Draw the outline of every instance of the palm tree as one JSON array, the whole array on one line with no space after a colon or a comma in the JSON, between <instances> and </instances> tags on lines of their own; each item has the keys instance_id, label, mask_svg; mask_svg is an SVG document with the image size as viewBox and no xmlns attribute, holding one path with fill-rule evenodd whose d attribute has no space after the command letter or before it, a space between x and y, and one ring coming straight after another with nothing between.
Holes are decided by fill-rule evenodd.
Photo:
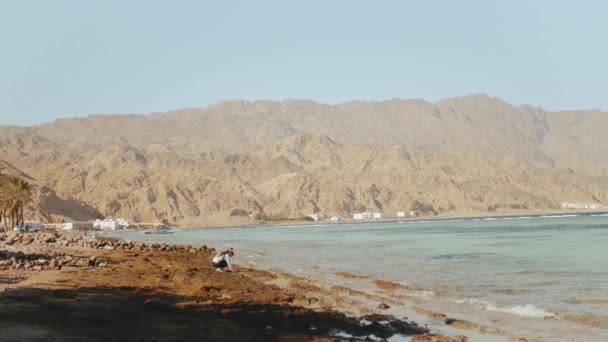
<instances>
[{"instance_id":1,"label":"palm tree","mask_svg":"<svg viewBox=\"0 0 608 342\"><path fill-rule=\"evenodd\" d=\"M15 176L0 174L0 205L1 217L4 222L5 235L9 228L8 222L10 219L10 229L12 229L18 224L24 222L24 207L32 200L33 186L25 180Z\"/></svg>"}]
</instances>

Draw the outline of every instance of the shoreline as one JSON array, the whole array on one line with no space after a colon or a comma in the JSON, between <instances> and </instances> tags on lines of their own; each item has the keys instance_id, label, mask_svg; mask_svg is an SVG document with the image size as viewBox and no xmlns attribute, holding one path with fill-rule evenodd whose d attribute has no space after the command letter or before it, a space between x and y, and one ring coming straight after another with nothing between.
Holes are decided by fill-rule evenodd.
<instances>
[{"instance_id":1,"label":"shoreline","mask_svg":"<svg viewBox=\"0 0 608 342\"><path fill-rule=\"evenodd\" d=\"M0 327L10 334L15 325L20 328L14 334L15 340L38 340L36 336L24 335L31 325L41 324L28 307L35 304L43 311L43 323L48 321L48 333L59 333L51 316L55 310L72 310L75 305L79 315L96 315L86 310L89 305L99 306L113 310L118 307L130 312L135 311L147 320L167 320L169 315L179 315L181 324L204 325L211 337L223 340L279 340L294 341L307 340L328 341L341 340L356 341L372 335L384 339L393 336L408 336L414 341L518 341L541 340L534 336L523 337L496 326L493 319L478 321L470 318L466 311L459 313L439 310L429 301L412 295L412 291L422 290L406 285L364 275L336 271L335 276L342 280L335 284L295 275L280 269L267 269L235 264L236 273L217 273L208 262L215 251L207 246L196 247L187 245L130 241L123 239L85 236L76 233L60 234L10 234L21 238L16 242L0 241L0 252L23 253L34 256L31 265L47 254L64 254L73 261L60 269L50 269L48 263L36 270L2 270L3 262L8 260L0 254L0 308L6 307L7 311L0 310ZM178 331L152 331L190 339L201 331L172 327ZM131 331L125 325L132 317L116 315L122 322L111 322L123 329L121 337L132 338ZM81 334L102 330L101 324L86 320L83 329L70 333ZM376 290L362 292L351 285L360 280L370 281ZM229 327L200 321L217 319L218 314L221 320L229 320ZM551 317L546 323L573 326L569 321ZM410 311L405 318L399 311L399 307L408 307ZM241 335L233 335L233 329L240 329ZM508 316L508 320L516 321L521 318ZM491 318L502 314L485 313ZM73 324L67 319L64 324Z\"/></svg>"},{"instance_id":2,"label":"shoreline","mask_svg":"<svg viewBox=\"0 0 608 342\"><path fill-rule=\"evenodd\" d=\"M323 288L313 282L282 271L269 271L236 264L234 273L219 273L209 264L215 249L204 246L197 248L186 245L148 244L117 239L85 237L79 234L32 233L28 234L9 234L9 238L0 242L0 325L5 339L39 341L68 338L86 341L154 338L158 341L190 340L261 341L359 341L371 336L373 340L383 340L397 335L410 336L416 341L435 341L435 335L429 335L429 329L405 318L399 318L387 313L381 303L369 307L368 298L350 297L354 293L340 288ZM467 341L462 335L441 341Z\"/></svg>"},{"instance_id":3,"label":"shoreline","mask_svg":"<svg viewBox=\"0 0 608 342\"><path fill-rule=\"evenodd\" d=\"M387 223L403 221L411 222L422 221L437 221L460 220L469 220L489 218L526 217L530 218L554 215L566 216L564 215L608 214L608 209L579 211L573 211L569 209L564 209L556 211L543 210L507 213L480 213L475 215L469 216L461 214L452 214L432 216L422 216L410 218L382 219L373 219L355 220L351 219L338 221L297 222L289 223L262 223L214 225L208 226L170 226L169 230L219 229L224 228L244 228L267 227L276 227L297 226L299 227L327 225L354 224L377 223ZM121 231L148 231L144 229L126 229Z\"/></svg>"},{"instance_id":4,"label":"shoreline","mask_svg":"<svg viewBox=\"0 0 608 342\"><path fill-rule=\"evenodd\" d=\"M506 321L519 321L530 329L526 331L541 331L548 336L552 336L547 340L557 340L549 330L551 328L561 329L566 326L571 330L565 330L565 336L591 336L588 341L595 341L594 336L606 336L608 332L608 317L596 312L592 313L570 308L555 308L551 303L561 303L563 296L547 305L530 298L504 302L493 297L478 297L474 294L463 295L463 291L450 291L455 288L445 281L429 282L428 272L420 278L405 277L393 277L391 273L375 272L343 263L336 258L336 265L327 267L326 259L317 267L314 262L303 259L301 253L296 253L300 258L298 263L272 262L278 253L264 252L264 245L256 245L248 247L248 238L255 238L257 233L271 237L274 234L279 234L278 240L283 242L283 230L277 228L273 234L270 228L257 231L251 231L244 229L240 232L234 231L235 237L220 238L222 245L238 247L252 256L262 252L254 258L245 259L267 270L288 269L299 275L335 285L344 285L352 290L372 293L379 290L371 282L376 278L418 287L425 292L429 291L432 297L426 302L434 305L425 309L444 314L448 317L457 317L489 327L496 326L493 321L488 322L489 317L501 320L499 328L509 331L518 331L518 327ZM207 240L230 233L228 227L224 233L221 229L214 232L204 233L204 229L199 230L201 235L189 235L188 231L183 231L184 236L166 237L147 238L143 235L129 234L125 238L182 243L188 241ZM510 223L503 221L507 225L515 224L520 226L535 225L569 225L571 212L565 212L562 224L560 219L541 218ZM488 286L492 286L502 295L518 295L491 279ZM337 233L342 229L335 227L318 227L310 231L314 236L326 230ZM343 279L335 279L334 273L353 272L345 279L352 284L343 284ZM450 227L464 224L473 227L477 226L476 222L458 222L453 225L449 222L441 225ZM484 223L480 220L479 225L485 227L495 226L502 227L501 221ZM284 234L309 234L295 228L289 230ZM606 215L606 212L585 212L583 215ZM407 225L392 225L392 229L396 232ZM404 315L411 318L416 317L407 312L401 312L397 315ZM234 240L235 244L227 244L224 240ZM595 217L604 223L606 217ZM585 223L588 219L584 217L578 217ZM425 230L424 225L418 225L418 229ZM373 223L369 221L369 229L373 229ZM424 322L414 318L418 324ZM402 295L411 297L410 292ZM428 281L415 281L422 278ZM437 268L429 267L429 271ZM527 325L527 321L534 322ZM583 294L582 298L587 299Z\"/></svg>"}]
</instances>

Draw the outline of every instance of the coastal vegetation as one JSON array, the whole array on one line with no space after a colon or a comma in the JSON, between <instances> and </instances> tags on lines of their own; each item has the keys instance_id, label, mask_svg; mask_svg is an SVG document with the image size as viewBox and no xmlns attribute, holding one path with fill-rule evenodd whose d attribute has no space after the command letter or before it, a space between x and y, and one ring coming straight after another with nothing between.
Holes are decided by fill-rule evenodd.
<instances>
[{"instance_id":1,"label":"coastal vegetation","mask_svg":"<svg viewBox=\"0 0 608 342\"><path fill-rule=\"evenodd\" d=\"M0 174L0 203L1 219L3 223L5 235L9 229L13 229L17 225L24 222L24 209L28 203L32 202L33 190L33 186L28 182L19 177L11 175Z\"/></svg>"}]
</instances>

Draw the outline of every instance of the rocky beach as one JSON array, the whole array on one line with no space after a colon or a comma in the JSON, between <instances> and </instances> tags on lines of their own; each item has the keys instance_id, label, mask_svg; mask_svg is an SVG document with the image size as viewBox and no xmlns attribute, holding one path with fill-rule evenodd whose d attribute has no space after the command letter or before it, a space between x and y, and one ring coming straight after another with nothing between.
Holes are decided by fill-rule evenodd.
<instances>
[{"instance_id":1,"label":"rocky beach","mask_svg":"<svg viewBox=\"0 0 608 342\"><path fill-rule=\"evenodd\" d=\"M395 317L385 312L393 305L400 305L399 301L417 301L412 298L365 293L340 286L326 287L311 280L279 271L268 271L237 265L234 273L217 273L208 262L216 250L206 246L171 245L160 243L144 243L125 240L52 232L54 233L10 234L0 242L0 324L3 332L2 341L95 341L99 340L112 341L131 339L142 341L212 340L233 341L288 341L383 340L396 337L416 341L468 341L468 335L483 335L494 340L526 340L508 333L418 307L419 313L462 332L453 336L443 336L404 317ZM403 285L375 279L376 286L384 291L399 290ZM343 273L336 276L351 278L358 275Z\"/></svg>"}]
</instances>

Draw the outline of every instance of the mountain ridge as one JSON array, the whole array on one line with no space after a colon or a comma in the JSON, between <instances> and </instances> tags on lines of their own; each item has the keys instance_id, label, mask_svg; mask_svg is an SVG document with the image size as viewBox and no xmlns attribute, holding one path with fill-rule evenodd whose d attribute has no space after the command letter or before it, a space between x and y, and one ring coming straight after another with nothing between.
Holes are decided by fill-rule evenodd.
<instances>
[{"instance_id":1,"label":"mountain ridge","mask_svg":"<svg viewBox=\"0 0 608 342\"><path fill-rule=\"evenodd\" d=\"M137 220L159 220L174 224L193 225L242 224L261 214L277 217L299 217L316 212L344 217L355 211L425 210L427 215L458 213L505 213L515 210L555 210L562 201L605 202L608 188L608 138L603 133L608 127L608 112L549 112L537 107L512 105L484 94L446 99L432 103L422 100L351 101L336 105L320 104L310 100L250 101L243 100L219 102L202 109L195 108L147 115L96 115L85 118L57 120L53 123L24 128L0 127L0 158L37 180L47 193L43 207L53 209L45 213L33 210L31 214L46 220L63 220L121 216ZM49 201L64 204L52 206Z\"/></svg>"},{"instance_id":2,"label":"mountain ridge","mask_svg":"<svg viewBox=\"0 0 608 342\"><path fill-rule=\"evenodd\" d=\"M605 128L608 124L608 113L595 111L575 112L547 112L538 107L523 106L515 107L499 99L485 94L444 99L433 103L422 100L350 101L336 105L320 104L310 100L254 101L235 100L218 102L203 108L195 108L145 115L95 115L84 118L56 120L52 123L17 129L0 127L0 134L15 130L25 135L32 135L55 142L79 152L102 147L112 143L119 143L137 146L150 143L171 144L175 139L229 149L245 146L270 144L290 136L310 134L322 134L342 143L394 144L410 146L428 146L446 152L464 152L475 150L482 154L502 156L513 155L526 159L562 159L568 154L579 158L572 145L579 142L572 138L568 128L578 129L576 137L589 136L584 142L597 153L584 155L586 159L607 161L608 140L597 127ZM479 144L473 139L474 135L481 135Z\"/></svg>"}]
</instances>

